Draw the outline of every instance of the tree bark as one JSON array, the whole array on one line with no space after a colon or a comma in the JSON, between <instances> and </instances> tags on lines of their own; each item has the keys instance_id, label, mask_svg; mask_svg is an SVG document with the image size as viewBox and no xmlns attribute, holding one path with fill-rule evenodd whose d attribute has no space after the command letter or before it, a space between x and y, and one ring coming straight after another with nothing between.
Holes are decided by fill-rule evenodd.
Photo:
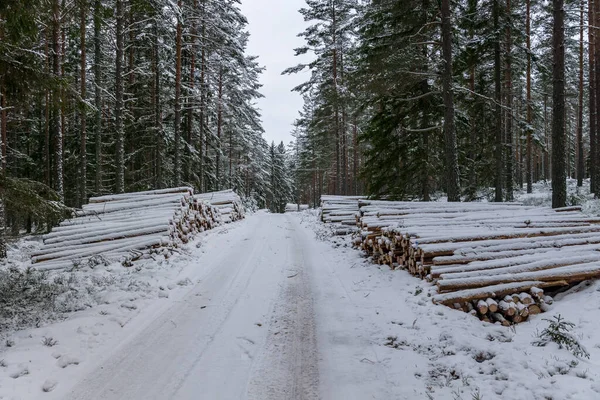
<instances>
[{"instance_id":1,"label":"tree bark","mask_svg":"<svg viewBox=\"0 0 600 400\"><path fill-rule=\"evenodd\" d=\"M502 181L503 161L503 145L502 122L501 91L501 78L500 41L498 36L494 43L494 84L495 88L494 92L495 108L495 157L495 202L503 202L503 195L502 191L503 187ZM498 0L493 0L492 8L494 32L499 32L499 7Z\"/></svg>"},{"instance_id":2,"label":"tree bark","mask_svg":"<svg viewBox=\"0 0 600 400\"><path fill-rule=\"evenodd\" d=\"M338 80L338 64L337 57L338 59L337 42L337 16L334 2L331 2L332 22L331 28L332 32L332 65L334 94L334 126L336 146L335 147L336 156L335 169L335 185L334 194L342 194L341 161L341 136L339 116L339 103Z\"/></svg>"},{"instance_id":3,"label":"tree bark","mask_svg":"<svg viewBox=\"0 0 600 400\"><path fill-rule=\"evenodd\" d=\"M506 50L505 73L506 77L505 86L506 105L505 136L505 143L506 159L505 170L506 176L505 180L506 186L506 191L505 198L507 202L513 201L514 197L513 190L514 175L513 166L513 126L512 122L513 118L512 70L512 44L511 25L512 21L511 14L511 4L510 0L506 0Z\"/></svg>"},{"instance_id":4,"label":"tree bark","mask_svg":"<svg viewBox=\"0 0 600 400\"><path fill-rule=\"evenodd\" d=\"M55 188L61 201L64 201L63 161L63 131L61 105L62 101L61 96L61 90L57 88L53 92L53 121L52 126L55 137ZM53 68L53 74L57 80L61 80L61 67L60 63L61 47L60 33L61 29L60 8L59 0L54 0L52 4L52 40L53 50L52 54Z\"/></svg>"},{"instance_id":5,"label":"tree bark","mask_svg":"<svg viewBox=\"0 0 600 400\"><path fill-rule=\"evenodd\" d=\"M600 21L600 1L597 0L593 2L593 13L594 23L590 25L593 27L592 31L594 31L594 63L594 79L593 77L594 85L593 89L594 93L594 112L595 122L594 149L590 161L593 169L594 177L594 192L597 198L600 191L600 125L598 118L600 115L600 39L598 33L598 28Z\"/></svg>"},{"instance_id":6,"label":"tree bark","mask_svg":"<svg viewBox=\"0 0 600 400\"><path fill-rule=\"evenodd\" d=\"M221 176L221 140L223 125L223 67L221 66L219 71L218 92L218 99L217 122L217 143L215 147L216 149L216 190L220 190Z\"/></svg>"},{"instance_id":7,"label":"tree bark","mask_svg":"<svg viewBox=\"0 0 600 400\"><path fill-rule=\"evenodd\" d=\"M102 7L101 0L95 0L94 7L94 68L95 90L94 104L96 109L95 112L95 169L96 167L94 191L97 194L101 193L102 189L103 169L102 162L102 84L102 34L101 30L102 22Z\"/></svg>"},{"instance_id":8,"label":"tree bark","mask_svg":"<svg viewBox=\"0 0 600 400\"><path fill-rule=\"evenodd\" d=\"M584 0L581 0L580 9L580 20L579 53L579 88L578 107L577 130L577 186L582 188L585 172L584 150L583 135L583 110L584 88L584 28Z\"/></svg>"},{"instance_id":9,"label":"tree bark","mask_svg":"<svg viewBox=\"0 0 600 400\"><path fill-rule=\"evenodd\" d=\"M124 25L123 0L116 0L116 41L115 78L115 119L116 141L116 193L124 193L124 182L125 166L124 163L124 132L122 116L123 112L123 75L124 45Z\"/></svg>"},{"instance_id":10,"label":"tree bark","mask_svg":"<svg viewBox=\"0 0 600 400\"><path fill-rule=\"evenodd\" d=\"M154 159L154 163L156 179L156 186L160 189L165 187L164 172L163 164L164 148L163 127L162 122L161 99L160 90L161 92L160 79L161 81L160 64L159 41L158 19L155 19L154 24L154 32L153 55L152 66L154 79L153 80L153 97L154 117L156 140L156 145Z\"/></svg>"},{"instance_id":11,"label":"tree bark","mask_svg":"<svg viewBox=\"0 0 600 400\"><path fill-rule=\"evenodd\" d=\"M445 142L446 174L446 183L447 187L448 201L455 202L460 201L460 187L456 135L454 123L454 101L452 85L452 34L450 0L442 0L441 10L442 22L442 46L444 65L442 74L443 88L443 96L445 109L444 126L443 126Z\"/></svg>"},{"instance_id":12,"label":"tree bark","mask_svg":"<svg viewBox=\"0 0 600 400\"><path fill-rule=\"evenodd\" d=\"M202 8L201 13L202 23L201 46L202 46L201 55L200 91L199 123L198 144L198 151L199 157L198 164L198 177L199 181L198 184L200 192L203 192L205 187L204 172L204 148L205 126L206 104L206 83L205 85L206 77L206 0L202 0Z\"/></svg>"},{"instance_id":13,"label":"tree bark","mask_svg":"<svg viewBox=\"0 0 600 400\"><path fill-rule=\"evenodd\" d=\"M189 150L193 145L193 128L194 120L193 116L194 112L194 96L195 94L196 54L197 20L195 16L192 21L190 52L190 72L189 77L190 93L187 114L187 121L186 148L188 149L186 152L187 159L186 168L186 180L189 182L192 178L192 167L194 164L191 153ZM194 0L193 7L195 13L198 7L197 0Z\"/></svg>"},{"instance_id":14,"label":"tree bark","mask_svg":"<svg viewBox=\"0 0 600 400\"><path fill-rule=\"evenodd\" d=\"M552 72L553 92L552 135L552 207L557 208L566 206L566 163L565 150L566 146L565 123L565 60L564 37L564 0L553 0L553 33L552 37L553 49L553 68Z\"/></svg>"},{"instance_id":15,"label":"tree bark","mask_svg":"<svg viewBox=\"0 0 600 400\"><path fill-rule=\"evenodd\" d=\"M596 162L595 162L597 142L596 100L596 59L595 55L596 29L588 28L588 39L589 83L589 126L590 148L590 162L589 166L590 180L590 189L592 193L596 193L597 177ZM595 23L594 0L589 0L588 5L588 26L593 27Z\"/></svg>"},{"instance_id":16,"label":"tree bark","mask_svg":"<svg viewBox=\"0 0 600 400\"><path fill-rule=\"evenodd\" d=\"M181 183L181 126L181 86L182 64L182 17L182 0L178 0L178 6L179 12L177 17L176 40L176 70L175 83L174 128L174 176L175 186L179 186Z\"/></svg>"},{"instance_id":17,"label":"tree bark","mask_svg":"<svg viewBox=\"0 0 600 400\"><path fill-rule=\"evenodd\" d=\"M531 80L531 15L531 0L527 0L526 5L526 28L527 62L526 103L527 101L527 147L526 164L527 162L526 171L527 193L532 193L533 189L533 164L532 155L533 149L532 136L533 132L532 125L532 111Z\"/></svg>"},{"instance_id":18,"label":"tree bark","mask_svg":"<svg viewBox=\"0 0 600 400\"><path fill-rule=\"evenodd\" d=\"M87 203L87 152L86 111L87 104L81 105L80 120L80 178L80 205ZM81 99L85 102L86 96L86 86L87 82L86 77L86 69L87 65L86 60L86 32L87 10L87 0L81 0L80 21L80 43L81 53L80 60L81 64L80 69L80 88Z\"/></svg>"},{"instance_id":19,"label":"tree bark","mask_svg":"<svg viewBox=\"0 0 600 400\"><path fill-rule=\"evenodd\" d=\"M7 109L6 94L3 86L0 81L0 174L5 174L7 167Z\"/></svg>"}]
</instances>

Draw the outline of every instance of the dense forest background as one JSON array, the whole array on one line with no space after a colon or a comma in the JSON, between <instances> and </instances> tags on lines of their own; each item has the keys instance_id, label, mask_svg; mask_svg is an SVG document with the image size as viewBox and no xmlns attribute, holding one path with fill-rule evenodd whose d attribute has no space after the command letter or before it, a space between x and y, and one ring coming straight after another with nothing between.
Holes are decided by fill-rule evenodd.
<instances>
[{"instance_id":1,"label":"dense forest background","mask_svg":"<svg viewBox=\"0 0 600 400\"><path fill-rule=\"evenodd\" d=\"M235 0L3 0L0 4L0 59L1 167L8 222L14 231L37 224L28 213L19 212L17 204L36 196L42 205L44 199L79 207L90 197L107 193L190 185L202 193L232 187L256 205L282 211L291 193L285 146L266 143L255 102L260 96L259 76L262 70L256 58L246 53L247 23ZM58 206L56 212L41 219L56 219L61 211Z\"/></svg>"},{"instance_id":2,"label":"dense forest background","mask_svg":"<svg viewBox=\"0 0 600 400\"><path fill-rule=\"evenodd\" d=\"M285 75L309 69L311 79L294 89L304 97L304 106L293 128L294 141L288 145L265 142L256 101L260 96L260 61L245 51L249 36L239 0L3 0L0 4L0 216L12 232L47 227L93 195L191 184L200 193L232 187L254 205L282 212L287 201L318 204L320 194L366 194L397 199L429 199L442 192L452 201L486 198L497 201L512 201L516 186L532 190L533 182L553 179L553 206L566 205L565 178L591 179L591 190L597 193L599 183L600 43L595 26L600 26L600 1L478 0L308 0L300 12L310 26L299 34L307 44L294 52L312 57L312 62L287 68Z\"/></svg>"},{"instance_id":3,"label":"dense forest background","mask_svg":"<svg viewBox=\"0 0 600 400\"><path fill-rule=\"evenodd\" d=\"M310 26L300 34L307 45L295 50L298 55L314 54L312 62L291 67L286 74L310 69L311 79L295 89L305 97L305 107L296 123L297 187L303 200L314 202L321 193L366 194L402 199L430 200L435 194L446 193L450 201L486 199L494 201L511 201L516 187L531 191L533 182L554 179L555 206L566 203L565 178L592 179L592 192L598 191L598 148L597 141L600 89L600 38L596 40L600 6L599 1L479 0L327 0L307 0L305 8L300 11Z\"/></svg>"}]
</instances>

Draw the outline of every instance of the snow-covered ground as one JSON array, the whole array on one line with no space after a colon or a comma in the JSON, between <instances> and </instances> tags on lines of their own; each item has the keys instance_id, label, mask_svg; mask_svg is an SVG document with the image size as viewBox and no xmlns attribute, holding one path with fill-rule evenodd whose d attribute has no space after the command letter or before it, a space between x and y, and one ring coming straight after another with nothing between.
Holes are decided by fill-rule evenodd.
<instances>
[{"instance_id":1,"label":"snow-covered ground","mask_svg":"<svg viewBox=\"0 0 600 400\"><path fill-rule=\"evenodd\" d=\"M0 399L332 399L487 399L600 399L600 321L595 315L599 310L600 283L583 284L558 297L550 311L511 328L485 323L465 313L431 303L434 287L402 271L391 271L385 266L374 265L351 247L349 237L332 237L314 213L275 215L260 212L241 222L202 235L180 254L164 262L144 261L128 269L116 265L63 274L73 289L61 305L79 305L80 310L65 314L68 319L10 333L0 344ZM552 343L540 348L531 344L548 324L545 320L559 314L576 325L571 331L590 353L590 358L580 358Z\"/></svg>"}]
</instances>

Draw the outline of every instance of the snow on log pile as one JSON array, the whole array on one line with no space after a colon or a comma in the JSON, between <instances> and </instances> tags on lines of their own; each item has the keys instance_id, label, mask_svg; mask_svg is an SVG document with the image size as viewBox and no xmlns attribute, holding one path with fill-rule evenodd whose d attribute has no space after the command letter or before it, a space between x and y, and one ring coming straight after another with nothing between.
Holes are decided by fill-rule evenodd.
<instances>
[{"instance_id":1,"label":"snow on log pile","mask_svg":"<svg viewBox=\"0 0 600 400\"><path fill-rule=\"evenodd\" d=\"M356 226L356 219L359 215L359 201L366 198L362 196L347 196L321 195L321 220L326 223L333 224L337 234L347 234L357 231Z\"/></svg>"},{"instance_id":2,"label":"snow on log pile","mask_svg":"<svg viewBox=\"0 0 600 400\"><path fill-rule=\"evenodd\" d=\"M206 201L217 208L218 208L225 223L229 223L243 219L245 215L244 208L240 197L231 189L228 190L199 194L195 196Z\"/></svg>"},{"instance_id":3,"label":"snow on log pile","mask_svg":"<svg viewBox=\"0 0 600 400\"><path fill-rule=\"evenodd\" d=\"M177 188L102 196L94 198L78 212L75 218L64 221L50 233L44 236L44 246L32 255L32 262L39 269L59 269L79 264L99 255L107 259L137 259L150 250L168 256L167 248L173 248L187 242L195 233L210 229L222 222L219 210L200 198L194 196L191 187Z\"/></svg>"},{"instance_id":4,"label":"snow on log pile","mask_svg":"<svg viewBox=\"0 0 600 400\"><path fill-rule=\"evenodd\" d=\"M542 312L552 300L543 290L552 291L590 279L600 278L600 219L583 215L578 207L555 209L525 206L515 203L440 203L375 201L358 199L359 213L355 220L361 232L354 240L354 245L362 249L378 263L408 270L412 274L435 283L438 291L432 301L477 315L480 319L506 325L523 321L530 315Z\"/></svg>"},{"instance_id":5,"label":"snow on log pile","mask_svg":"<svg viewBox=\"0 0 600 400\"><path fill-rule=\"evenodd\" d=\"M296 212L300 211L299 210L299 206L298 204L288 203L285 207L285 213Z\"/></svg>"}]
</instances>

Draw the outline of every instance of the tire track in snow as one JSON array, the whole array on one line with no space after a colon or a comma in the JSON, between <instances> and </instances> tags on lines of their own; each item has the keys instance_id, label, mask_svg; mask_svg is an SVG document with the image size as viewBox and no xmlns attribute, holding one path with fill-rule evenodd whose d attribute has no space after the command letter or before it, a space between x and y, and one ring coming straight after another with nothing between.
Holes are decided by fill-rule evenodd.
<instances>
[{"instance_id":1,"label":"tire track in snow","mask_svg":"<svg viewBox=\"0 0 600 400\"><path fill-rule=\"evenodd\" d=\"M249 385L248 400L307 400L318 399L319 382L318 355L310 271L305 259L297 232L286 217L285 226L290 235L286 252L286 264L291 263L284 278L271 318L269 333L265 347Z\"/></svg>"}]
</instances>

